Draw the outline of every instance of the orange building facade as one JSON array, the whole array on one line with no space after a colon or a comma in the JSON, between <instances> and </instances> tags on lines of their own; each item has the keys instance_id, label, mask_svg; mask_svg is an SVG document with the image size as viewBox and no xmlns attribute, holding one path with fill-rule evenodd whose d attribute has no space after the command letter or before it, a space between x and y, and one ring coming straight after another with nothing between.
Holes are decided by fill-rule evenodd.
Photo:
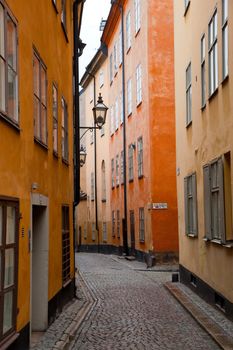
<instances>
[{"instance_id":1,"label":"orange building facade","mask_svg":"<svg viewBox=\"0 0 233 350\"><path fill-rule=\"evenodd\" d=\"M110 230L108 244L111 251L125 252L134 255L141 260L147 256L154 255L158 258L177 256L178 252L175 153L175 131L173 51L173 1L131 1L113 2L102 36L101 41L108 49L107 63L108 67L107 86L108 97L104 99L109 108L108 114L109 126L108 145L109 149L110 203ZM88 239L82 242L83 249L90 249L90 245L96 246L96 242ZM123 29L122 24L121 9L123 13Z\"/></svg>"},{"instance_id":2,"label":"orange building facade","mask_svg":"<svg viewBox=\"0 0 233 350\"><path fill-rule=\"evenodd\" d=\"M73 208L74 195L73 184L73 94L72 90L73 24L73 1L28 1L0 0L0 150L0 275L0 349L29 349L32 331L45 331L61 310L64 303L73 297L74 291Z\"/></svg>"}]
</instances>

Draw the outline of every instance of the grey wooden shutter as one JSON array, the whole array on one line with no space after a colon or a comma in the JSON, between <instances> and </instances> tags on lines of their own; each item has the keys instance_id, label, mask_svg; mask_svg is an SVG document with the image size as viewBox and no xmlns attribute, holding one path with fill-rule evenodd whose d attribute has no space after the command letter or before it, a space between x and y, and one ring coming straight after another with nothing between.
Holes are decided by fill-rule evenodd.
<instances>
[{"instance_id":1,"label":"grey wooden shutter","mask_svg":"<svg viewBox=\"0 0 233 350\"><path fill-rule=\"evenodd\" d=\"M221 237L221 241L224 243L226 242L226 238L225 221L225 210L224 191L224 178L223 159L221 158L219 158L217 162L218 163L217 172L217 177L219 188L219 231L220 229L219 236Z\"/></svg>"},{"instance_id":2,"label":"grey wooden shutter","mask_svg":"<svg viewBox=\"0 0 233 350\"><path fill-rule=\"evenodd\" d=\"M204 211L205 231L205 238L208 238L206 239L211 240L212 236L211 229L211 200L210 181L210 167L209 165L205 165L203 168L204 188Z\"/></svg>"},{"instance_id":3,"label":"grey wooden shutter","mask_svg":"<svg viewBox=\"0 0 233 350\"><path fill-rule=\"evenodd\" d=\"M186 178L188 177L184 178L184 204L185 220L185 233L188 234L189 232L189 226L188 217L189 219L188 212L188 178Z\"/></svg>"},{"instance_id":4,"label":"grey wooden shutter","mask_svg":"<svg viewBox=\"0 0 233 350\"><path fill-rule=\"evenodd\" d=\"M192 174L192 188L193 206L193 228L192 232L196 237L198 234L198 226L197 209L197 188L196 173Z\"/></svg>"}]
</instances>

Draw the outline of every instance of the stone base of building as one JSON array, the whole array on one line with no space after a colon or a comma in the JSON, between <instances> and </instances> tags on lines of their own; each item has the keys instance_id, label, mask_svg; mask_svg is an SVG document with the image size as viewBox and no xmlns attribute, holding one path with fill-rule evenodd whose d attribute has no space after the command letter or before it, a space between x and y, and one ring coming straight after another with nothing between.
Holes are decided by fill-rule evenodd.
<instances>
[{"instance_id":1,"label":"stone base of building","mask_svg":"<svg viewBox=\"0 0 233 350\"><path fill-rule=\"evenodd\" d=\"M133 250L133 252L129 246L129 255L131 255L135 256L136 260L143 262L145 262L148 267L154 266L158 263L165 263L178 264L178 253L170 252L159 253L151 252L145 252L138 250ZM122 246L118 246L103 244L98 245L100 246L93 244L89 244L91 245L82 245L78 247L78 252L87 252L94 253L111 254L122 255L123 253L123 248Z\"/></svg>"},{"instance_id":2,"label":"stone base of building","mask_svg":"<svg viewBox=\"0 0 233 350\"><path fill-rule=\"evenodd\" d=\"M228 300L221 294L215 290L211 287L205 282L196 275L184 267L185 266L180 265L179 267L180 275L180 282L186 285L193 291L196 293L208 303L224 312L224 313L229 319L233 321L233 303Z\"/></svg>"}]
</instances>

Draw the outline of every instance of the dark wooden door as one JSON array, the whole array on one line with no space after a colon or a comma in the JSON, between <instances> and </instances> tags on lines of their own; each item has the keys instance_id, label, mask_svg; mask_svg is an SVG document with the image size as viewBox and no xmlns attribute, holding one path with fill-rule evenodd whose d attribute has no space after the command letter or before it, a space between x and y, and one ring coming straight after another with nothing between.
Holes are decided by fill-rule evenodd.
<instances>
[{"instance_id":1,"label":"dark wooden door","mask_svg":"<svg viewBox=\"0 0 233 350\"><path fill-rule=\"evenodd\" d=\"M132 209L130 212L130 226L131 242L131 254L134 255L135 255L135 225L134 212Z\"/></svg>"}]
</instances>

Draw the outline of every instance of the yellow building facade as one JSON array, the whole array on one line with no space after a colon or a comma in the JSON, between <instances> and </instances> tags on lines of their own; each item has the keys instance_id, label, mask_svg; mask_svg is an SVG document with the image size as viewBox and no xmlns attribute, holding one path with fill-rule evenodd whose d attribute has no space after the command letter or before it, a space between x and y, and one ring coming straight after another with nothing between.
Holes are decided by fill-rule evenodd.
<instances>
[{"instance_id":1,"label":"yellow building facade","mask_svg":"<svg viewBox=\"0 0 233 350\"><path fill-rule=\"evenodd\" d=\"M73 30L73 1L20 1L8 0L0 0L0 135L0 150L0 260L1 281L0 290L0 348L27 349L32 331L44 331L55 318L65 302L74 295L73 208L73 105L72 82Z\"/></svg>"},{"instance_id":2,"label":"yellow building facade","mask_svg":"<svg viewBox=\"0 0 233 350\"><path fill-rule=\"evenodd\" d=\"M222 310L229 316L233 317L233 244L232 209L232 156L233 146L232 135L233 131L232 102L233 87L231 77L233 67L232 62L233 51L232 41L228 40L232 33L231 20L233 16L233 3L227 0L189 1L178 0L174 2L175 44L175 67L177 162L177 178L179 221L180 269L181 280Z\"/></svg>"}]
</instances>

